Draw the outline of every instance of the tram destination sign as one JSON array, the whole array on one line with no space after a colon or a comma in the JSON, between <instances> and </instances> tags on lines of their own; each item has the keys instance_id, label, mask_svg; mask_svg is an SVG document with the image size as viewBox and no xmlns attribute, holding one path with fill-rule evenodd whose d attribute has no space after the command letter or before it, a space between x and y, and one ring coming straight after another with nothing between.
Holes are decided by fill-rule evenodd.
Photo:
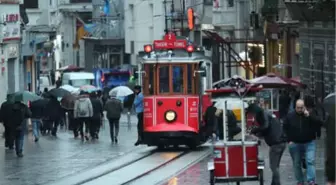
<instances>
[{"instance_id":1,"label":"tram destination sign","mask_svg":"<svg viewBox=\"0 0 336 185\"><path fill-rule=\"evenodd\" d=\"M187 46L187 40L177 40L175 34L173 33L169 33L165 35L163 40L154 40L154 49L164 50L167 49L185 49Z\"/></svg>"}]
</instances>

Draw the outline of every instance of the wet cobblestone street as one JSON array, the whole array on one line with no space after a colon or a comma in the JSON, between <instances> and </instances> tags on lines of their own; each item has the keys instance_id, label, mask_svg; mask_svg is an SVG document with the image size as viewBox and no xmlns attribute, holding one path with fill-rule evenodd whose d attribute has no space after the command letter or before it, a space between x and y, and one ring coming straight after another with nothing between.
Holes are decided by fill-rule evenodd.
<instances>
[{"instance_id":1,"label":"wet cobblestone street","mask_svg":"<svg viewBox=\"0 0 336 185\"><path fill-rule=\"evenodd\" d=\"M121 119L120 133L119 138L119 145L111 144L109 133L109 127L108 123L105 123L105 128L101 131L99 140L94 142L82 142L77 139L75 140L71 131L59 130L57 138L49 136L43 136L38 143L35 143L31 134L28 134L25 139L24 150L24 158L17 158L14 151L7 150L4 146L4 139L0 139L0 148L2 148L2 152L0 152L0 161L1 165L0 176L0 185L43 185L56 180L85 170L91 168L129 152L140 148L133 145L136 140L137 136L135 124L136 118L132 116L132 130L128 130L125 117Z\"/></svg>"}]
</instances>

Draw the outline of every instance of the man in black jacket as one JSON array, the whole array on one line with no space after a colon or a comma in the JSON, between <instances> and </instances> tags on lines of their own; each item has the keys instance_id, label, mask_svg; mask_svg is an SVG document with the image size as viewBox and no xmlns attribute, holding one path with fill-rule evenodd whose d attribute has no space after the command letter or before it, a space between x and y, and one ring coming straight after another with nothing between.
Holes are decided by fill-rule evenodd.
<instances>
[{"instance_id":1,"label":"man in black jacket","mask_svg":"<svg viewBox=\"0 0 336 185\"><path fill-rule=\"evenodd\" d=\"M5 130L4 129L5 142L5 147L11 149L13 149L13 146L10 146L8 142L10 138L10 131L8 117L9 119L8 115L7 117L9 108L13 103L13 101L11 99L11 95L9 94L7 94L6 102L2 103L0 110L0 122L4 122L3 123Z\"/></svg>"},{"instance_id":2,"label":"man in black jacket","mask_svg":"<svg viewBox=\"0 0 336 185\"><path fill-rule=\"evenodd\" d=\"M96 93L91 93L90 96L91 103L93 108L93 115L92 120L90 126L90 134L92 139L98 139L98 133L101 122L101 118L103 117L103 104L99 97L98 98Z\"/></svg>"},{"instance_id":3,"label":"man in black jacket","mask_svg":"<svg viewBox=\"0 0 336 185\"><path fill-rule=\"evenodd\" d=\"M315 170L315 158L316 144L315 146L316 132L317 128L319 127L318 122L306 109L303 100L300 99L296 101L295 111L288 114L284 121L284 130L287 137L288 144L290 154L292 158L293 162L294 171L297 182L298 185L304 185L304 180L301 162L304 155L305 157L307 172L306 170L307 180L309 185L315 185L315 179L316 175Z\"/></svg>"},{"instance_id":4,"label":"man in black jacket","mask_svg":"<svg viewBox=\"0 0 336 185\"><path fill-rule=\"evenodd\" d=\"M13 146L15 143L15 148L17 156L19 157L23 157L23 150L24 134L26 127L26 119L31 117L31 112L27 106L21 102L19 101L15 101L15 103L11 105L6 115L10 124L9 123L10 131L10 138L9 143L8 141L9 146Z\"/></svg>"},{"instance_id":5,"label":"man in black jacket","mask_svg":"<svg viewBox=\"0 0 336 185\"><path fill-rule=\"evenodd\" d=\"M248 107L247 112L253 114L255 118L259 125L259 127L252 129L251 133L255 135L264 137L266 144L270 147L269 152L269 160L270 166L272 173L272 181L271 185L281 185L280 180L279 167L282 156L286 146L285 138L283 132L281 123L279 121L272 113L265 111L260 107L254 103Z\"/></svg>"}]
</instances>

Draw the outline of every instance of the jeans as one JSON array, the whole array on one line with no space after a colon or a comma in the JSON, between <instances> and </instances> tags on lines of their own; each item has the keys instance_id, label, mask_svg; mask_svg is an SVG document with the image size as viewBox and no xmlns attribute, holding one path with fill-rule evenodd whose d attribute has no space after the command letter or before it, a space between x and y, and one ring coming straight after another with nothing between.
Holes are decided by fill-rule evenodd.
<instances>
[{"instance_id":1,"label":"jeans","mask_svg":"<svg viewBox=\"0 0 336 185\"><path fill-rule=\"evenodd\" d=\"M116 138L118 137L119 131L119 120L120 118L115 119L111 118L107 119L109 120L110 130L110 136L112 141Z\"/></svg>"},{"instance_id":2,"label":"jeans","mask_svg":"<svg viewBox=\"0 0 336 185\"><path fill-rule=\"evenodd\" d=\"M35 138L39 138L39 134L41 122L39 119L31 119L32 124L33 134Z\"/></svg>"},{"instance_id":3,"label":"jeans","mask_svg":"<svg viewBox=\"0 0 336 185\"><path fill-rule=\"evenodd\" d=\"M279 144L278 144L270 146L269 153L269 160L270 166L272 173L272 181L271 185L281 185L280 180L279 167L281 159L281 158L286 147L286 145L285 143L281 143Z\"/></svg>"},{"instance_id":4,"label":"jeans","mask_svg":"<svg viewBox=\"0 0 336 185\"><path fill-rule=\"evenodd\" d=\"M298 184L301 183L303 184L305 180L304 177L302 169L302 158L305 157L305 160L307 168L306 173L306 177L308 182L311 183L315 182L315 176L316 178L315 169L315 154L316 148L315 141L310 141L312 142L304 143L293 143L289 144L289 150L293 163L294 173Z\"/></svg>"},{"instance_id":5,"label":"jeans","mask_svg":"<svg viewBox=\"0 0 336 185\"><path fill-rule=\"evenodd\" d=\"M15 149L17 154L18 154L22 153L23 149L24 139L24 132L21 128L21 130L16 130L15 135Z\"/></svg>"}]
</instances>

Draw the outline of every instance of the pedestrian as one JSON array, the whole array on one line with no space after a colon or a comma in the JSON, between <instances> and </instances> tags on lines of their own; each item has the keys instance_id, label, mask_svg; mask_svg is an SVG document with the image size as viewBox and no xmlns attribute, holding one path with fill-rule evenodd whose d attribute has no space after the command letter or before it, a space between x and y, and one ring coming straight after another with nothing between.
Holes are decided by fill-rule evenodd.
<instances>
[{"instance_id":1,"label":"pedestrian","mask_svg":"<svg viewBox=\"0 0 336 185\"><path fill-rule=\"evenodd\" d=\"M316 146L315 142L316 136L316 131L318 127L316 118L311 115L306 108L302 99L297 99L295 106L295 111L288 114L284 120L283 128L285 133L287 137L289 152L291 156L293 163L294 172L298 185L303 185L305 180L302 170L302 161L304 155L307 169L306 172L307 180L309 185L315 185L316 172L315 171L315 158Z\"/></svg>"},{"instance_id":2,"label":"pedestrian","mask_svg":"<svg viewBox=\"0 0 336 185\"><path fill-rule=\"evenodd\" d=\"M228 120L227 122L228 136L228 140L231 141L233 140L235 135L239 134L241 132L241 128L239 126L238 127L237 120L233 111L232 110L228 110L227 109L226 114ZM220 140L223 140L224 138L223 128L224 124L223 115L223 110L221 109L217 109L215 113L216 119L219 121L216 121L217 125L215 126L217 129L218 136Z\"/></svg>"},{"instance_id":3,"label":"pedestrian","mask_svg":"<svg viewBox=\"0 0 336 185\"><path fill-rule=\"evenodd\" d=\"M5 147L13 150L13 146L11 146L8 144L10 133L9 129L10 131L9 124L10 124L8 115L8 111L10 107L13 103L13 101L11 99L11 95L9 94L7 94L6 101L3 103L2 104L0 110L0 121L3 123L4 127L5 146Z\"/></svg>"},{"instance_id":4,"label":"pedestrian","mask_svg":"<svg viewBox=\"0 0 336 185\"><path fill-rule=\"evenodd\" d=\"M59 88L62 84L61 76L60 78L59 76L56 82L55 81L56 87L57 88Z\"/></svg>"},{"instance_id":5,"label":"pedestrian","mask_svg":"<svg viewBox=\"0 0 336 185\"><path fill-rule=\"evenodd\" d=\"M110 132L111 142L114 143L118 143L119 126L119 122L123 108L122 109L122 104L120 100L118 98L117 100L116 94L112 94L110 99L108 100L107 101L104 108L106 110L107 118L109 121L110 128Z\"/></svg>"},{"instance_id":6,"label":"pedestrian","mask_svg":"<svg viewBox=\"0 0 336 185\"><path fill-rule=\"evenodd\" d=\"M136 95L134 101L135 112L137 113L138 125L137 123L138 135L138 139L136 143L135 142L135 146L137 146L142 143L143 139L143 108L144 110L143 103L143 99L144 97L142 92L141 91L141 86L135 86L134 90Z\"/></svg>"},{"instance_id":7,"label":"pedestrian","mask_svg":"<svg viewBox=\"0 0 336 185\"><path fill-rule=\"evenodd\" d=\"M218 119L216 119L216 115L215 114L217 110L218 109L214 106L216 102L212 102L212 106L211 104L206 110L204 114L204 118L206 125L205 123L205 128L206 136L209 137L213 136L214 134L217 135L218 135L218 131L216 127L214 127L218 125L217 124ZM211 137L210 139L212 139Z\"/></svg>"},{"instance_id":8,"label":"pedestrian","mask_svg":"<svg viewBox=\"0 0 336 185\"><path fill-rule=\"evenodd\" d=\"M272 113L262 109L259 105L253 103L247 108L247 112L251 113L255 118L259 126L252 129L251 132L254 135L263 137L266 143L269 147L269 160L270 166L272 173L272 180L271 185L281 185L280 178L280 170L279 172L280 163L283 153L286 147L286 139L283 130L283 128L279 120Z\"/></svg>"},{"instance_id":9,"label":"pedestrian","mask_svg":"<svg viewBox=\"0 0 336 185\"><path fill-rule=\"evenodd\" d=\"M84 136L86 140L89 140L89 135L88 137L90 126L90 122L93 116L93 109L92 104L89 98L89 96L87 92L81 91L80 94L79 98L75 101L74 112L74 118L77 119L80 133L82 141L84 141ZM84 123L85 125L85 135L83 130L84 128Z\"/></svg>"},{"instance_id":10,"label":"pedestrian","mask_svg":"<svg viewBox=\"0 0 336 185\"><path fill-rule=\"evenodd\" d=\"M44 111L46 106L48 102L48 100L41 99L43 100L38 100L31 103L30 110L32 112L32 116L31 120L33 129L33 133L35 140L35 142L38 142L39 138L41 123L42 125L43 111Z\"/></svg>"},{"instance_id":11,"label":"pedestrian","mask_svg":"<svg viewBox=\"0 0 336 185\"><path fill-rule=\"evenodd\" d=\"M10 138L8 143L11 148L15 143L15 148L17 156L19 157L23 157L23 149L24 135L26 127L26 119L31 118L31 112L27 106L23 103L19 101L15 101L15 103L10 106L10 108L7 113L8 118L7 118L10 123L9 127L10 133Z\"/></svg>"},{"instance_id":12,"label":"pedestrian","mask_svg":"<svg viewBox=\"0 0 336 185\"><path fill-rule=\"evenodd\" d=\"M102 102L99 98L95 92L94 92L90 94L90 99L92 104L93 110L93 115L90 126L90 134L92 139L98 139L99 137L98 135L99 129L103 115L103 107Z\"/></svg>"},{"instance_id":13,"label":"pedestrian","mask_svg":"<svg viewBox=\"0 0 336 185\"><path fill-rule=\"evenodd\" d=\"M52 136L57 137L57 130L60 123L63 115L64 115L64 111L61 106L59 101L58 101L56 97L50 97L48 104L46 105L46 109L45 114L47 117L46 124L47 122L46 129L50 131L51 128L51 132Z\"/></svg>"}]
</instances>

